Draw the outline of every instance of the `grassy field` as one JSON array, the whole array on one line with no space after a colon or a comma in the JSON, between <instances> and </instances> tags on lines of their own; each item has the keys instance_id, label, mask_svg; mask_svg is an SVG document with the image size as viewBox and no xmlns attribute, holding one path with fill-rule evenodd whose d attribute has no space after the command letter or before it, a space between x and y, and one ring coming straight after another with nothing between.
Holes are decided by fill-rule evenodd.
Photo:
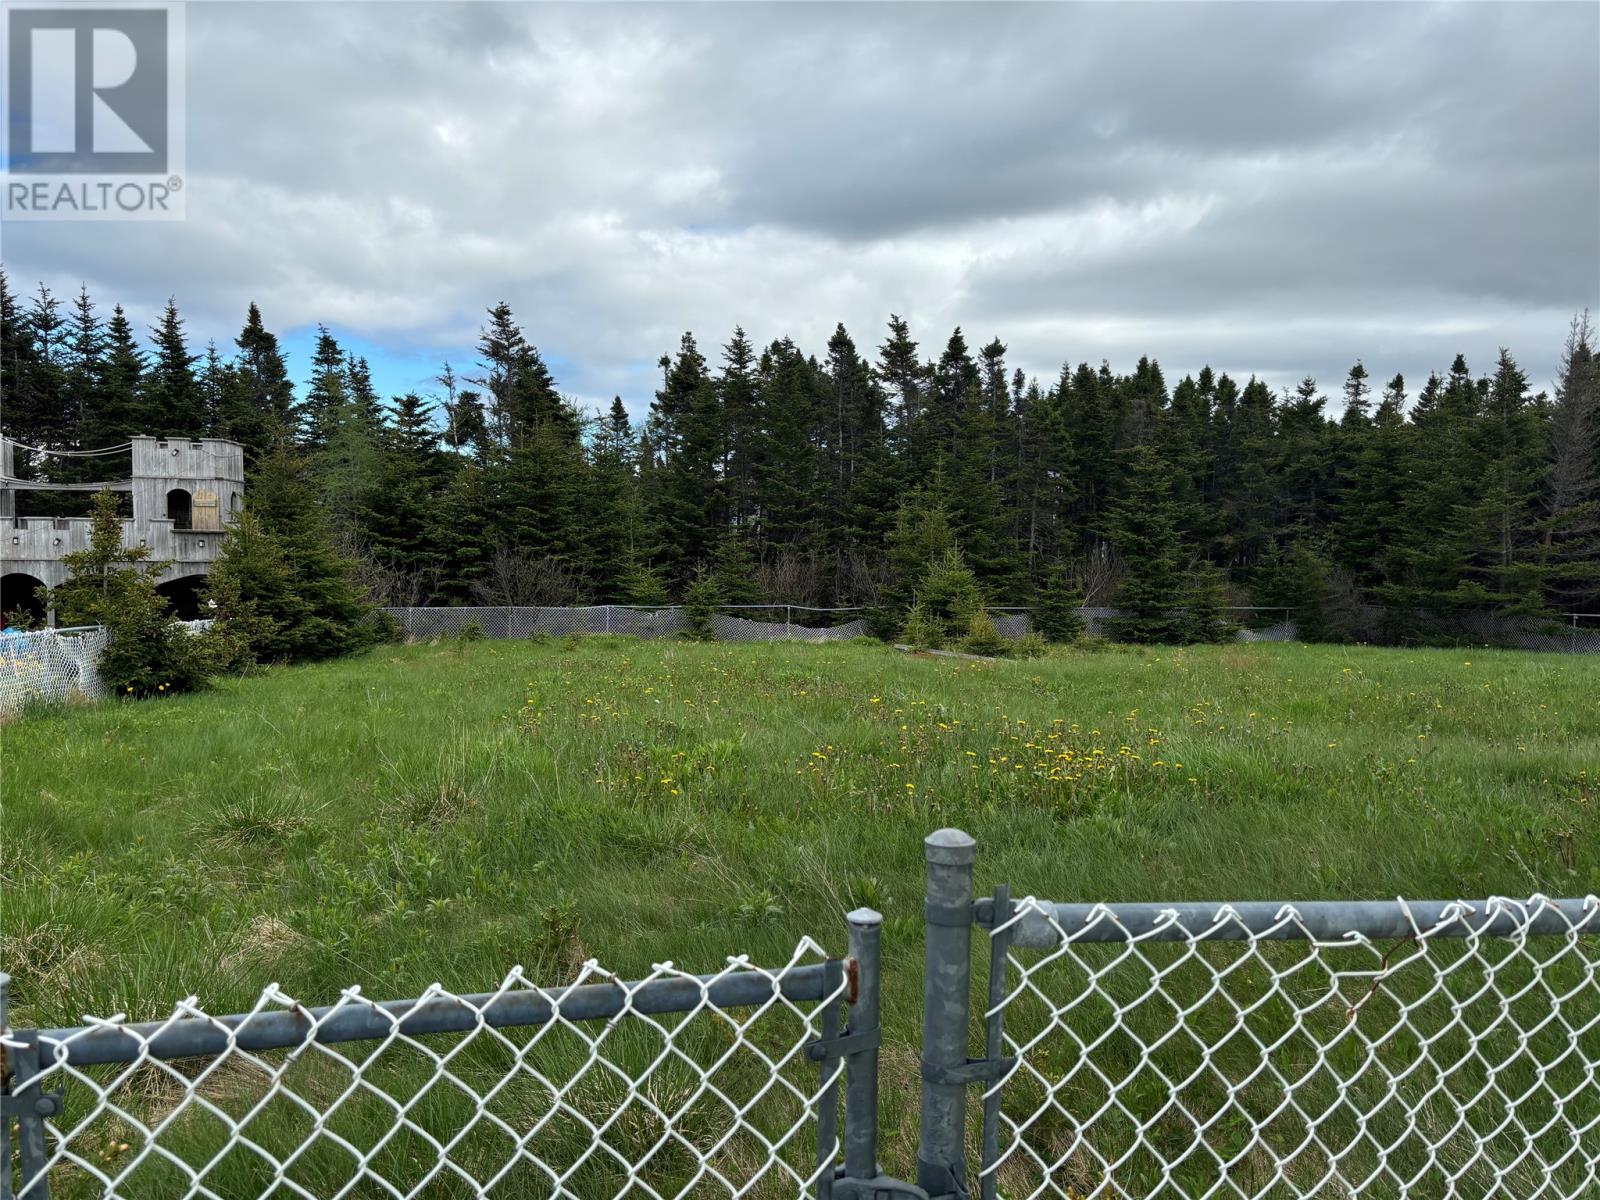
<instances>
[{"instance_id":1,"label":"grassy field","mask_svg":"<svg viewBox=\"0 0 1600 1200\"><path fill-rule=\"evenodd\" d=\"M736 951L780 963L803 934L843 951L842 911L864 902L886 912L886 1025L900 1045L885 1068L912 1082L920 984L922 836L958 824L979 839L978 883L1061 900L1378 898L1600 892L1600 663L1579 658L1486 651L1419 651L1268 645L1068 653L1045 661L987 663L908 656L872 644L699 646L593 638L542 643L486 642L381 648L354 660L280 670L188 697L33 714L3 731L3 964L13 975L13 1025L68 1025L85 1013L159 1017L189 993L215 1013L247 1008L268 980L312 1004L355 982L371 997L410 996L435 980L461 992L490 989L513 962L555 984L591 955L631 976L664 959L708 971ZM914 1133L910 1082L888 1091L886 1122L902 1151Z\"/></svg>"}]
</instances>

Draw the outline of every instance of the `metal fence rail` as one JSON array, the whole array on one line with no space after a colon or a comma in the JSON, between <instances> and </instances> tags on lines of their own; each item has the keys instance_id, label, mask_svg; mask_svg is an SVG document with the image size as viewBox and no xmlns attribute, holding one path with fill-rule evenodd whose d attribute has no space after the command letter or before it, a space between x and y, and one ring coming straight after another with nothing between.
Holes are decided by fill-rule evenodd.
<instances>
[{"instance_id":1,"label":"metal fence rail","mask_svg":"<svg viewBox=\"0 0 1600 1200\"><path fill-rule=\"evenodd\" d=\"M1569 1200L1600 1194L1600 899L1261 903L1070 904L974 893L975 841L957 830L928 837L921 1036L902 1043L922 1063L916 1161L882 1162L878 1120L880 1021L882 916L864 908L848 915L848 956L831 959L809 938L775 969L738 957L705 976L662 963L644 979L625 983L589 961L569 987L540 988L515 968L493 992L461 996L436 985L416 999L376 1004L352 988L331 1005L308 1009L270 985L249 1012L214 1018L191 996L164 1021L89 1020L75 1028L13 1031L5 1021L6 976L1 975L0 1196L249 1199L265 1197L801 1197L847 1200L1362 1197L1405 1196ZM974 928L987 935L987 977L974 972ZM971 1057L973 1024L983 1028L981 1056Z\"/></svg>"}]
</instances>

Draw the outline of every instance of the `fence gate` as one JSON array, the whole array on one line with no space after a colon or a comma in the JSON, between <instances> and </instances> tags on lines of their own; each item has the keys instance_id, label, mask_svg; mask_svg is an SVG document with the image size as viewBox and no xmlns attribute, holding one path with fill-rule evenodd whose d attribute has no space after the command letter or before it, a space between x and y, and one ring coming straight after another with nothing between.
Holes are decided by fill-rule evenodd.
<instances>
[{"instance_id":1,"label":"fence gate","mask_svg":"<svg viewBox=\"0 0 1600 1200\"><path fill-rule=\"evenodd\" d=\"M970 1185L985 1198L1420 1196L1563 1200L1600 1195L1600 903L1595 900L1491 900L1483 902L1068 904L1011 899L1008 887L973 900L973 839L949 829L926 840L928 878L923 1111L917 1182L932 1196L965 1196ZM986 999L969 1014L972 926L988 934ZM968 1091L980 1098L977 1171L965 1164ZM983 1022L983 1056L968 1058L968 1015Z\"/></svg>"}]
</instances>

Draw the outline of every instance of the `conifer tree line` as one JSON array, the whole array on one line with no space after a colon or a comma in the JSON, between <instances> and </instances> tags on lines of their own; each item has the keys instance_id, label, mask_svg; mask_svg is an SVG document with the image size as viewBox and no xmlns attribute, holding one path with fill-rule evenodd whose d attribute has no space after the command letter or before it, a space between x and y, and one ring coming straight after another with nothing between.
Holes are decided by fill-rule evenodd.
<instances>
[{"instance_id":1,"label":"conifer tree line","mask_svg":"<svg viewBox=\"0 0 1600 1200\"><path fill-rule=\"evenodd\" d=\"M373 600L393 604L663 603L696 594L725 602L867 607L900 622L939 562L958 554L989 605L1120 605L1154 621L1153 636L1182 638L1177 610L1205 611L1227 603L1294 607L1311 637L1346 637L1362 604L1398 611L1484 609L1523 614L1600 610L1600 360L1587 313L1568 329L1553 395L1534 391L1509 350L1476 369L1458 354L1448 371L1420 381L1376 378L1358 361L1332 391L1310 377L1287 393L1207 368L1170 385L1157 361L1144 357L1125 375L1106 362L1070 362L1045 382L1012 368L999 338L974 348L959 328L930 350L898 315L870 346L838 326L818 357L786 337L758 347L737 327L717 349L688 334L659 361L661 383L637 425L619 398L595 415L569 401L507 303L488 309L472 364L444 365L430 395L378 396L367 364L319 327L307 385L296 388L276 338L253 303L232 346L195 346L173 301L150 330L136 330L119 306L105 314L85 291L65 303L44 288L21 298L0 273L0 393L6 435L33 446L73 450L119 444L133 434L230 437L246 447L248 503L283 509L263 524L283 532L302 520L330 530ZM92 478L95 465L39 458L18 466L55 479ZM33 510L82 500L33 493Z\"/></svg>"}]
</instances>

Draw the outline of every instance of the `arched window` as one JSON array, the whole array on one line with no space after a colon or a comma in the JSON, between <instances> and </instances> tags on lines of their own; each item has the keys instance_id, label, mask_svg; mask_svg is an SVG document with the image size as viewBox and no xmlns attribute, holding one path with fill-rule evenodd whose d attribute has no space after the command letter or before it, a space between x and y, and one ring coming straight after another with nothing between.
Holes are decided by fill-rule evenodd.
<instances>
[{"instance_id":1,"label":"arched window","mask_svg":"<svg viewBox=\"0 0 1600 1200\"><path fill-rule=\"evenodd\" d=\"M173 488L166 493L166 516L173 521L175 529L189 529L192 522L192 497L188 490L181 488Z\"/></svg>"},{"instance_id":2,"label":"arched window","mask_svg":"<svg viewBox=\"0 0 1600 1200\"><path fill-rule=\"evenodd\" d=\"M228 511L231 513L238 513L242 507L242 503L240 493L236 491L229 492Z\"/></svg>"}]
</instances>

